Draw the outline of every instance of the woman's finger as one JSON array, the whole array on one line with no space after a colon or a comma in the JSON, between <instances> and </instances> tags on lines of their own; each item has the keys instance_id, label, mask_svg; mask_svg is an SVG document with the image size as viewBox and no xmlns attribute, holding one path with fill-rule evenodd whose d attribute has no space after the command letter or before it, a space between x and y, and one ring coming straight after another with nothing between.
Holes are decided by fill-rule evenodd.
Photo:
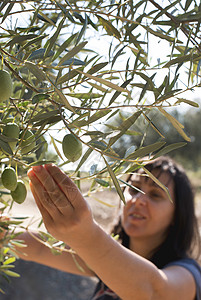
<instances>
[{"instance_id":1,"label":"woman's finger","mask_svg":"<svg viewBox=\"0 0 201 300\"><path fill-rule=\"evenodd\" d=\"M29 178L31 182L30 187L31 185L31 190L38 206L41 212L46 210L53 219L60 212L54 203L46 190L43 185L33 171L34 170L29 170L28 175Z\"/></svg>"},{"instance_id":2,"label":"woman's finger","mask_svg":"<svg viewBox=\"0 0 201 300\"><path fill-rule=\"evenodd\" d=\"M31 181L30 182L30 188L36 203L39 209L45 224L48 223L53 222L53 218L52 217L47 210L42 204L38 197L34 187Z\"/></svg>"},{"instance_id":3,"label":"woman's finger","mask_svg":"<svg viewBox=\"0 0 201 300\"><path fill-rule=\"evenodd\" d=\"M77 203L80 207L84 199L81 193L77 187L71 179L57 167L55 165L47 164L49 165L45 165L45 168L55 181L63 192L68 200L75 209L76 207Z\"/></svg>"},{"instance_id":4,"label":"woman's finger","mask_svg":"<svg viewBox=\"0 0 201 300\"><path fill-rule=\"evenodd\" d=\"M48 171L42 166L34 166L36 167L32 167L32 169L38 179L44 187L44 188L48 194L55 206L57 206L57 208L62 208L68 206L70 202L68 200L62 190Z\"/></svg>"}]
</instances>

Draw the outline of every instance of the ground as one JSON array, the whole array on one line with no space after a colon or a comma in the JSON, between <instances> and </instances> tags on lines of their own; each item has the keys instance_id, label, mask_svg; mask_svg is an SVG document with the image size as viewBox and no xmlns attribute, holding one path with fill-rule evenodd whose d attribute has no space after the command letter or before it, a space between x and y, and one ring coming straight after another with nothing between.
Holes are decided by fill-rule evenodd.
<instances>
[{"instance_id":1,"label":"ground","mask_svg":"<svg viewBox=\"0 0 201 300\"><path fill-rule=\"evenodd\" d=\"M4 281L0 282L0 286L4 289L6 295L0 295L0 298L4 300L20 300L24 299L29 300L89 300L97 282L97 278L93 279L69 274L53 269L31 262L25 262L20 260L16 262L15 272L16 271L22 276L19 278L14 278L9 284ZM120 199L114 190L109 191L105 191L94 194L86 198L91 206L94 217L102 226L105 230L109 231L108 223L109 224L113 223L118 216ZM29 218L25 221L24 226L27 226L31 229L36 229L41 219L40 213L36 206L32 196L30 192L28 192L28 196L24 204L22 205L15 204L12 209L12 215L17 217L22 216L28 216ZM196 186L196 210L201 230L201 192L200 188L201 184L201 179L196 177L194 182ZM87 189L83 189L83 193L85 193Z\"/></svg>"}]
</instances>

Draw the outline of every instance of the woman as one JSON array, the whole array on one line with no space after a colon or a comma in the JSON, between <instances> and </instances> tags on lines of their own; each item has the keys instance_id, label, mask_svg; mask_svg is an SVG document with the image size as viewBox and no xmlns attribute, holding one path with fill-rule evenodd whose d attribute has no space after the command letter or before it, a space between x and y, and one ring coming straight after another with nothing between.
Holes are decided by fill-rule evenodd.
<instances>
[{"instance_id":1,"label":"woman","mask_svg":"<svg viewBox=\"0 0 201 300\"><path fill-rule=\"evenodd\" d=\"M148 163L146 167L168 190L170 195L150 178L146 174L142 169L131 175L125 188L124 192L126 204L123 208L118 226L115 227L115 233L120 234L121 244L104 232L100 226L94 221L90 208L75 184L59 169L55 165L36 166L29 170L28 174L33 195L43 218L47 230L56 238L62 241L77 253L73 258L69 252L64 252L59 256L53 256L49 249L25 232L22 236L27 245L25 255L19 255L23 259L35 261L71 273L89 276L97 276L100 280L92 300L121 299L125 300L164 299L201 300L201 268L191 257L193 243L198 232L194 212L193 195L191 187L187 177L182 169L168 157L162 157ZM77 268L74 259L78 262L81 268Z\"/></svg>"}]
</instances>

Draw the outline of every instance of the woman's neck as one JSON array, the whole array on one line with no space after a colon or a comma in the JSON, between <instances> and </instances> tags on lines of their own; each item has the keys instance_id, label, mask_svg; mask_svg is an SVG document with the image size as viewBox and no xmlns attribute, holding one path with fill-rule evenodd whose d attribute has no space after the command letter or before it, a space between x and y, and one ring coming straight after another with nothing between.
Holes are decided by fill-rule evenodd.
<instances>
[{"instance_id":1,"label":"woman's neck","mask_svg":"<svg viewBox=\"0 0 201 300\"><path fill-rule=\"evenodd\" d=\"M137 254L147 259L150 259L152 256L156 248L157 248L160 246L161 242L155 241L154 242L152 237L149 242L149 239L139 239L129 238L129 249L136 253Z\"/></svg>"}]
</instances>

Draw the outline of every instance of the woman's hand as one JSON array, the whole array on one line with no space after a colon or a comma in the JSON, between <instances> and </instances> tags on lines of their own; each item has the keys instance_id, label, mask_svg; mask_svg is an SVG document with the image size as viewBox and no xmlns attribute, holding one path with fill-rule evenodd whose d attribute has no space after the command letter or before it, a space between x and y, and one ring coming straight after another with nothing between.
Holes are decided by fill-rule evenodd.
<instances>
[{"instance_id":1,"label":"woman's hand","mask_svg":"<svg viewBox=\"0 0 201 300\"><path fill-rule=\"evenodd\" d=\"M59 168L54 165L49 164L44 166L33 166L28 172L28 176L30 180L30 187L38 207L42 215L46 227L49 233L59 240L61 240L75 249L83 246L90 237L90 233L96 225L93 220L90 208L77 187L68 176L62 172Z\"/></svg>"}]
</instances>

